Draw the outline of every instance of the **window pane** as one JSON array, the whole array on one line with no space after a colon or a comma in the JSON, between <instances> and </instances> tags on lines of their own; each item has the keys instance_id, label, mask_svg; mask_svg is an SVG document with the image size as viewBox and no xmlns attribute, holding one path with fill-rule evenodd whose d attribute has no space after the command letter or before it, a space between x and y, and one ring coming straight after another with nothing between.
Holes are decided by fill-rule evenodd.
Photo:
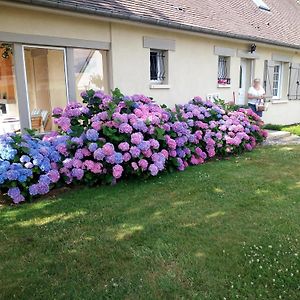
<instances>
[{"instance_id":1,"label":"window pane","mask_svg":"<svg viewBox=\"0 0 300 300\"><path fill-rule=\"evenodd\" d=\"M273 81L273 95L274 97L278 97L279 96L279 92L280 76L280 65L276 65L274 66Z\"/></svg>"},{"instance_id":2,"label":"window pane","mask_svg":"<svg viewBox=\"0 0 300 300\"><path fill-rule=\"evenodd\" d=\"M167 76L166 72L167 60L167 51L163 50L156 50L152 49L154 50L150 50L150 80L154 81L157 83L166 83Z\"/></svg>"},{"instance_id":3,"label":"window pane","mask_svg":"<svg viewBox=\"0 0 300 300\"><path fill-rule=\"evenodd\" d=\"M20 129L20 125L18 107L18 102L15 90L16 90L15 85L14 59L12 45L0 42L0 134L2 134L16 131Z\"/></svg>"},{"instance_id":4,"label":"window pane","mask_svg":"<svg viewBox=\"0 0 300 300\"><path fill-rule=\"evenodd\" d=\"M229 57L219 56L218 59L218 83L221 84L230 84L230 77L229 73L230 73L229 67L230 63L230 59Z\"/></svg>"},{"instance_id":5,"label":"window pane","mask_svg":"<svg viewBox=\"0 0 300 300\"><path fill-rule=\"evenodd\" d=\"M107 66L106 51L85 49L74 49L74 65L76 85L76 95L77 101L81 101L82 99L80 96L81 92L90 89L107 91L108 87L107 81L108 79L107 70Z\"/></svg>"},{"instance_id":6,"label":"window pane","mask_svg":"<svg viewBox=\"0 0 300 300\"><path fill-rule=\"evenodd\" d=\"M157 57L158 53L156 52L150 52L150 80L158 80L158 61Z\"/></svg>"},{"instance_id":7,"label":"window pane","mask_svg":"<svg viewBox=\"0 0 300 300\"><path fill-rule=\"evenodd\" d=\"M58 106L63 107L67 104L67 95L65 75L64 50L60 49L54 49L40 48L24 47L28 95L31 118L31 128L42 132L55 129L51 115L53 108Z\"/></svg>"}]
</instances>

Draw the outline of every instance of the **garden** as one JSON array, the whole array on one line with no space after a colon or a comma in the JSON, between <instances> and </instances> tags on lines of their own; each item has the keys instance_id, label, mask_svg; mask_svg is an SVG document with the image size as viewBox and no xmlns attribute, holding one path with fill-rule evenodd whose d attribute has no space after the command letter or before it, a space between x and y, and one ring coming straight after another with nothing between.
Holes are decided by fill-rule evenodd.
<instances>
[{"instance_id":1,"label":"garden","mask_svg":"<svg viewBox=\"0 0 300 300\"><path fill-rule=\"evenodd\" d=\"M51 189L68 185L85 185L114 184L122 178L156 176L164 172L183 171L190 165L202 164L209 159L220 158L252 150L266 138L266 131L261 128L262 122L251 110L242 108L229 110L218 104L203 100L198 96L185 105L178 105L172 108L157 104L154 100L142 95L124 96L117 88L110 97L99 91L90 90L82 93L83 103L70 103L64 108L55 108L52 114L59 130L40 136L32 134L7 134L0 137L0 189L3 194L7 194L15 204L49 193Z\"/></svg>"},{"instance_id":2,"label":"garden","mask_svg":"<svg viewBox=\"0 0 300 300\"><path fill-rule=\"evenodd\" d=\"M55 108L53 114L58 131L36 136L34 132L3 135L0 139L0 185L3 199L0 203L0 299L244 299L299 299L300 287L299 221L300 203L300 146L267 146L254 148L264 141L267 134L260 119L250 110L226 106L222 102L212 103L196 97L186 104L168 108L143 95L124 96L118 89L111 96L92 90L82 93L83 103L70 103L66 108Z\"/></svg>"}]
</instances>

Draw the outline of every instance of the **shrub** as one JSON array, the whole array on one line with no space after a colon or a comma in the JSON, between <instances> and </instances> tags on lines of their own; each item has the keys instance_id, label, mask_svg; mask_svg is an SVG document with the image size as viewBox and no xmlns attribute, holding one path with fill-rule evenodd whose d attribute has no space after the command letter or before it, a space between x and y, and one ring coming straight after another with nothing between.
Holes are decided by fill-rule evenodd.
<instances>
[{"instance_id":1,"label":"shrub","mask_svg":"<svg viewBox=\"0 0 300 300\"><path fill-rule=\"evenodd\" d=\"M24 201L26 196L27 200L32 196L46 194L49 190L60 178L60 174L58 170L61 159L61 154L57 151L56 146L57 144L65 145L66 137L61 137L57 138L52 142L28 135L19 135L14 133L0 136L0 185L2 192L6 192L12 199L14 203L18 203Z\"/></svg>"},{"instance_id":2,"label":"shrub","mask_svg":"<svg viewBox=\"0 0 300 300\"><path fill-rule=\"evenodd\" d=\"M251 110L241 109L234 111L225 111L221 106L197 97L185 105L179 105L172 109L159 105L149 98L142 95L123 96L118 89L110 96L98 91L89 90L82 94L83 103L71 103L64 108L54 108L53 115L59 131L46 135L42 139L25 135L6 135L1 138L0 145L3 153L0 158L2 174L0 178L1 190L5 192L17 203L33 196L47 193L59 180L62 184L81 183L92 185L103 183L114 183L122 177L137 176L156 176L159 172L185 169L189 165L203 164L206 159L251 150L266 137L266 132L260 128L260 119ZM18 175L11 171L17 170Z\"/></svg>"}]
</instances>

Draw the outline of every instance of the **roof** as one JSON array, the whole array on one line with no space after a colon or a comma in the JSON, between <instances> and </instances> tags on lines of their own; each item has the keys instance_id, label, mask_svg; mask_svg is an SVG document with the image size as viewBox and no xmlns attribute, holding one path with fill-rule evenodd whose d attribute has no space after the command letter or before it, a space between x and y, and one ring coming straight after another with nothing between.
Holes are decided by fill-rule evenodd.
<instances>
[{"instance_id":1,"label":"roof","mask_svg":"<svg viewBox=\"0 0 300 300\"><path fill-rule=\"evenodd\" d=\"M264 0L270 9L270 12L259 8L252 0L208 0L204 1L192 0L14 0L17 2L78 12L114 18L123 19L160 26L235 38L284 46L300 49L300 0Z\"/></svg>"}]
</instances>

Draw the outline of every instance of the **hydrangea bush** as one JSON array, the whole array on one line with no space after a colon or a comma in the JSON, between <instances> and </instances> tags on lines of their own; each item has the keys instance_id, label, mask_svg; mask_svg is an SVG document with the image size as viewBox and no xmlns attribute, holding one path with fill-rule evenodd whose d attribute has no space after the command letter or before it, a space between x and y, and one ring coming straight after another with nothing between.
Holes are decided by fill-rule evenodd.
<instances>
[{"instance_id":1,"label":"hydrangea bush","mask_svg":"<svg viewBox=\"0 0 300 300\"><path fill-rule=\"evenodd\" d=\"M42 138L15 134L5 135L0 138L0 177L1 191L7 193L16 204L35 195L46 194L50 188L59 182L64 184L77 183L82 183L91 185L103 183L114 183L122 177L135 176L155 176L162 171L183 170L189 165L196 165L204 163L206 159L239 153L251 150L266 137L266 132L261 129L261 119L249 109L239 109L235 111L228 111L221 106L197 97L185 105L179 105L172 109L159 105L151 99L142 95L123 96L118 89L110 96L98 91L89 90L82 94L83 103L71 103L64 108L54 108L53 115L59 131L48 134Z\"/></svg>"},{"instance_id":2,"label":"hydrangea bush","mask_svg":"<svg viewBox=\"0 0 300 300\"><path fill-rule=\"evenodd\" d=\"M31 196L47 194L51 188L60 180L59 165L62 157L56 149L56 144L66 140L64 136L52 142L27 135L19 135L14 133L0 136L0 186L2 192L6 192L12 199L14 203L18 203L30 198Z\"/></svg>"}]
</instances>

